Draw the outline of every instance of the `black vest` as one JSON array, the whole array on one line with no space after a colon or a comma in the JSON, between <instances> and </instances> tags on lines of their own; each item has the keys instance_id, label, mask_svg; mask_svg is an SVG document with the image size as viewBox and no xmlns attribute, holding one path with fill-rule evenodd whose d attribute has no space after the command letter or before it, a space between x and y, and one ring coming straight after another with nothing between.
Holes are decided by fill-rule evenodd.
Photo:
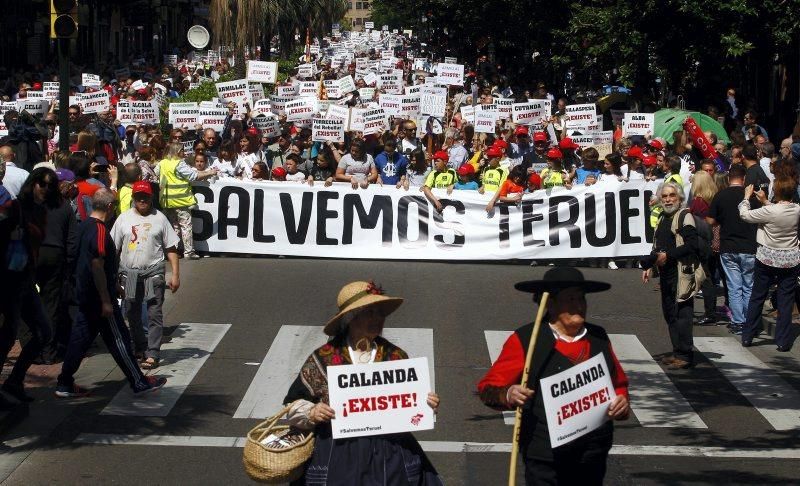
<instances>
[{"instance_id":1,"label":"black vest","mask_svg":"<svg viewBox=\"0 0 800 486\"><path fill-rule=\"evenodd\" d=\"M534 350L527 387L535 391L533 403L523 408L519 447L524 457L549 460L561 454L569 454L577 449L603 449L607 452L610 448L613 440L613 426L611 421L605 422L600 428L556 449L551 447L542 394L539 390L540 379L554 375L574 366L568 358L555 350L555 337L547 323L542 323ZM616 370L611 357L608 337L606 331L598 326L586 323L586 338L590 344L590 358L602 353L606 362L606 367L610 370L612 381L616 378ZM526 353L533 329L533 324L528 324L515 331Z\"/></svg>"}]
</instances>

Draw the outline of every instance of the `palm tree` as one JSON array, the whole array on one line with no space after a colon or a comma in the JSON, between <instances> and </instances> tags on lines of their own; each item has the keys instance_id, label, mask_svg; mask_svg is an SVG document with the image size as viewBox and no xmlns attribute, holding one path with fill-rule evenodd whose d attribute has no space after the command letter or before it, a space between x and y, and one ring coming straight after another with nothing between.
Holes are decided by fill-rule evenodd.
<instances>
[{"instance_id":1,"label":"palm tree","mask_svg":"<svg viewBox=\"0 0 800 486\"><path fill-rule=\"evenodd\" d=\"M261 44L262 59L269 59L271 39L277 34L282 57L288 56L294 48L305 41L305 32L308 27L318 38L330 31L332 24L340 20L347 11L350 3L346 0L294 0L290 3L279 0L211 0L209 20L213 32L215 45L233 45L237 61L236 72L244 78L244 55L247 50ZM295 39L295 34L300 34L299 40Z\"/></svg>"}]
</instances>

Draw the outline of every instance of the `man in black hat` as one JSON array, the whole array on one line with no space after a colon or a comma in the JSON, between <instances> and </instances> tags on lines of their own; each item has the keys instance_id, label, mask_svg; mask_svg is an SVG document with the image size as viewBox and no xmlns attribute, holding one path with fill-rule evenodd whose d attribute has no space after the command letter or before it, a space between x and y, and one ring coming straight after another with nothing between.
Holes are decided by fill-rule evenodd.
<instances>
[{"instance_id":1,"label":"man in black hat","mask_svg":"<svg viewBox=\"0 0 800 486\"><path fill-rule=\"evenodd\" d=\"M515 288L520 291L534 293L536 302L543 292L551 293L546 305L547 313L535 343L528 381L525 386L520 385L527 349L532 337L534 323L529 323L519 328L508 338L498 359L478 384L479 396L486 405L496 409L507 410L521 406L523 410L519 446L525 465L526 484L602 484L606 469L606 460L613 441L613 425L609 420L598 428L566 444L552 448L542 393L538 393L540 380L562 372L597 355L603 355L616 395L606 411L610 419L626 420L630 413L627 378L612 349L608 336L603 328L586 322L587 303L584 294L608 290L611 284L586 280L579 270L569 267L556 267L546 272L543 279L516 283Z\"/></svg>"}]
</instances>

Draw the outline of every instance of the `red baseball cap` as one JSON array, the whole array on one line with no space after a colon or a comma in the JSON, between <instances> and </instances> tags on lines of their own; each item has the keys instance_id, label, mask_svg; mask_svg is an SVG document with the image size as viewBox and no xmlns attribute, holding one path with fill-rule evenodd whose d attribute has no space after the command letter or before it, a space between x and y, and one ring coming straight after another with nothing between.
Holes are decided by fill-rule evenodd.
<instances>
[{"instance_id":1,"label":"red baseball cap","mask_svg":"<svg viewBox=\"0 0 800 486\"><path fill-rule=\"evenodd\" d=\"M434 160L449 160L449 156L447 152L443 150L436 151L433 157Z\"/></svg>"},{"instance_id":2,"label":"red baseball cap","mask_svg":"<svg viewBox=\"0 0 800 486\"><path fill-rule=\"evenodd\" d=\"M535 173L532 173L528 178L528 185L532 184L537 188L541 188L542 181L540 175Z\"/></svg>"},{"instance_id":3,"label":"red baseball cap","mask_svg":"<svg viewBox=\"0 0 800 486\"><path fill-rule=\"evenodd\" d=\"M664 145L663 144L660 140L654 139L653 138L647 145L652 148L658 151L660 151L664 149Z\"/></svg>"},{"instance_id":4,"label":"red baseball cap","mask_svg":"<svg viewBox=\"0 0 800 486\"><path fill-rule=\"evenodd\" d=\"M566 137L559 141L559 148L567 150L568 149L578 149L579 147L578 145L574 143L572 139L568 137Z\"/></svg>"},{"instance_id":5,"label":"red baseball cap","mask_svg":"<svg viewBox=\"0 0 800 486\"><path fill-rule=\"evenodd\" d=\"M654 155L643 156L643 165L648 166L652 166L656 165L657 161L657 157Z\"/></svg>"},{"instance_id":6,"label":"red baseball cap","mask_svg":"<svg viewBox=\"0 0 800 486\"><path fill-rule=\"evenodd\" d=\"M466 163L462 165L457 169L458 176L459 175L466 176L474 173L474 168L471 164L467 163Z\"/></svg>"},{"instance_id":7,"label":"red baseball cap","mask_svg":"<svg viewBox=\"0 0 800 486\"><path fill-rule=\"evenodd\" d=\"M132 194L142 193L147 194L152 196L153 192L152 188L150 183L146 181L141 180L135 182L132 186Z\"/></svg>"},{"instance_id":8,"label":"red baseball cap","mask_svg":"<svg viewBox=\"0 0 800 486\"><path fill-rule=\"evenodd\" d=\"M562 159L563 157L563 153L557 148L553 147L548 150L546 154L547 158L558 159Z\"/></svg>"},{"instance_id":9,"label":"red baseball cap","mask_svg":"<svg viewBox=\"0 0 800 486\"><path fill-rule=\"evenodd\" d=\"M42 88L42 83L38 82L34 82L33 85L33 90L41 90Z\"/></svg>"},{"instance_id":10,"label":"red baseball cap","mask_svg":"<svg viewBox=\"0 0 800 486\"><path fill-rule=\"evenodd\" d=\"M548 140L547 134L544 132L534 132L533 138L534 142L547 142Z\"/></svg>"},{"instance_id":11,"label":"red baseball cap","mask_svg":"<svg viewBox=\"0 0 800 486\"><path fill-rule=\"evenodd\" d=\"M502 150L506 150L509 146L509 145L506 141L501 139L496 139L492 146L498 148Z\"/></svg>"},{"instance_id":12,"label":"red baseball cap","mask_svg":"<svg viewBox=\"0 0 800 486\"><path fill-rule=\"evenodd\" d=\"M633 146L626 152L626 157L630 157L640 159L638 160L643 160L643 154L642 149L638 146Z\"/></svg>"},{"instance_id":13,"label":"red baseball cap","mask_svg":"<svg viewBox=\"0 0 800 486\"><path fill-rule=\"evenodd\" d=\"M502 157L503 153L500 148L493 145L494 146L492 146L486 150L486 155L491 158Z\"/></svg>"},{"instance_id":14,"label":"red baseball cap","mask_svg":"<svg viewBox=\"0 0 800 486\"><path fill-rule=\"evenodd\" d=\"M277 167L272 170L272 176L275 177L285 177L287 174L286 170L282 167Z\"/></svg>"},{"instance_id":15,"label":"red baseball cap","mask_svg":"<svg viewBox=\"0 0 800 486\"><path fill-rule=\"evenodd\" d=\"M255 136L259 136L261 131L256 127L249 127L246 132L247 134Z\"/></svg>"},{"instance_id":16,"label":"red baseball cap","mask_svg":"<svg viewBox=\"0 0 800 486\"><path fill-rule=\"evenodd\" d=\"M515 132L514 132L516 136L528 136L529 134L529 130L527 126L521 125L516 127Z\"/></svg>"}]
</instances>

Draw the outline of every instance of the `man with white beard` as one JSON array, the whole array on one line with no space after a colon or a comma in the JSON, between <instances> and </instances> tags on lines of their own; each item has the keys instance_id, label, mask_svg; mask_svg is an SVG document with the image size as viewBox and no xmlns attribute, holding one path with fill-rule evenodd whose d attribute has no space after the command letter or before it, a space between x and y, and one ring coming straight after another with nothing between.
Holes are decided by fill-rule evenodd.
<instances>
[{"instance_id":1,"label":"man with white beard","mask_svg":"<svg viewBox=\"0 0 800 486\"><path fill-rule=\"evenodd\" d=\"M662 312L669 329L669 333L674 352L661 360L668 369L684 369L693 366L693 338L692 334L693 300L696 289L689 295L678 295L679 267L680 263L698 256L698 237L693 216L687 211L680 210L685 206L685 196L682 186L673 182L666 182L659 187L657 194L663 210L655 230L652 254L642 260L642 281L646 284L656 271L660 276L660 285ZM679 224L672 225L675 217L684 218ZM678 246L676 235L681 236L682 244Z\"/></svg>"}]
</instances>

